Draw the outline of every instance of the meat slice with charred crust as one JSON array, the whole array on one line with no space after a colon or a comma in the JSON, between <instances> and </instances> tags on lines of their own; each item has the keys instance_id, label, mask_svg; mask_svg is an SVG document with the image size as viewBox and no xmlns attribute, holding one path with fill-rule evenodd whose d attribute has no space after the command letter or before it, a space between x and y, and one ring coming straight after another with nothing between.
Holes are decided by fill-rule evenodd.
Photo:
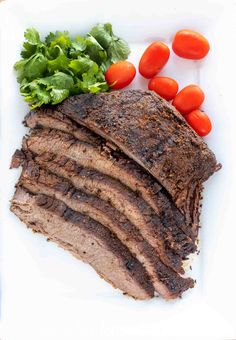
<instances>
[{"instance_id":1,"label":"meat slice with charred crust","mask_svg":"<svg viewBox=\"0 0 236 340\"><path fill-rule=\"evenodd\" d=\"M11 203L11 210L30 228L45 235L49 239L53 240L65 249L70 251L76 257L90 264L96 270L99 275L115 287L120 289L125 293L135 298L143 300L152 298L154 294L154 289L145 270L138 260L132 256L128 250L111 232L95 221L70 209L62 202L46 195L32 195L24 189L18 187Z\"/></svg>"},{"instance_id":2,"label":"meat slice with charred crust","mask_svg":"<svg viewBox=\"0 0 236 340\"><path fill-rule=\"evenodd\" d=\"M190 128L182 116L172 105L152 91L134 90L127 90L125 91L116 91L109 93L77 95L69 98L57 106L57 110L80 124L85 126L99 135L112 142L127 155L149 172L164 186L171 196L178 207L182 208L191 190L195 187L209 178L218 168L214 154L208 147L206 143Z\"/></svg>"}]
</instances>

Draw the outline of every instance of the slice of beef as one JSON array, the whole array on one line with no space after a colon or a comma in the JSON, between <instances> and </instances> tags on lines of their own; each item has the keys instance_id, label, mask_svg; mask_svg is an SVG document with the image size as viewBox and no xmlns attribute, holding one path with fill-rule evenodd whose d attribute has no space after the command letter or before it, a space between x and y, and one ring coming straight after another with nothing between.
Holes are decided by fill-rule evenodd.
<instances>
[{"instance_id":1,"label":"slice of beef","mask_svg":"<svg viewBox=\"0 0 236 340\"><path fill-rule=\"evenodd\" d=\"M191 188L208 179L218 168L214 154L209 149L204 141L191 129L178 111L170 104L152 91L134 90L127 90L108 93L79 95L69 98L57 106L57 110L65 114L80 124L85 126L115 144L125 153L148 171L165 187L172 197L178 207L182 207L187 198Z\"/></svg>"},{"instance_id":2,"label":"slice of beef","mask_svg":"<svg viewBox=\"0 0 236 340\"><path fill-rule=\"evenodd\" d=\"M63 114L54 109L48 108L41 108L30 112L25 117L24 123L27 127L34 128L48 128L60 130L71 134L76 138L93 146L89 148L91 156L89 165L94 168L112 177L117 179L134 191L138 192L142 197L154 210L161 218L163 224L168 227L178 226L188 235L195 239L198 226L198 218L194 217L198 214L197 209L195 214L191 214L190 204L194 203L196 209L199 205L199 196L193 197L189 195L183 208L185 216L178 210L166 191L157 181L155 178L145 171L136 163L121 152L114 150L114 146L109 147L104 139L94 134L89 130L73 121Z\"/></svg>"},{"instance_id":3,"label":"slice of beef","mask_svg":"<svg viewBox=\"0 0 236 340\"><path fill-rule=\"evenodd\" d=\"M40 109L30 111L25 117L23 123L26 126L32 128L38 128L43 127L55 129L59 130L64 131L73 135L80 140L84 142L90 143L91 145L98 146L102 144L104 140L99 136L95 134L91 131L85 127L76 123L76 122L72 123L71 119L62 113L58 111L54 108L55 109L41 107Z\"/></svg>"},{"instance_id":4,"label":"slice of beef","mask_svg":"<svg viewBox=\"0 0 236 340\"><path fill-rule=\"evenodd\" d=\"M138 230L122 215L110 205L96 197L87 194L75 188L69 181L55 175L46 171L30 159L24 162L22 173L18 185L25 188L35 194L46 194L64 202L68 207L78 212L86 215L100 223L112 231L139 261L145 268L151 280L156 291L166 299L174 298L178 296L193 283L191 279L185 279L181 277L169 268L165 267L155 255L155 251L143 238ZM166 278L164 282L161 281L164 276Z\"/></svg>"},{"instance_id":5,"label":"slice of beef","mask_svg":"<svg viewBox=\"0 0 236 340\"><path fill-rule=\"evenodd\" d=\"M192 240L178 230L175 235L173 230L166 230L163 226L159 218L147 204L130 190L117 181L94 170L81 168L75 161L63 156L66 152L61 152L63 145L58 148L59 155L46 151L55 151L56 141L50 139L45 136L42 137L40 133L35 132L30 136L24 140L23 145L24 150L30 151L38 155L42 155L44 159L36 158L37 162L44 161L44 166L58 175L67 178L69 169L69 175L73 174L73 184L80 189L85 188L90 194L95 195L109 202L124 215L138 228L145 239L155 248L157 253L161 258L163 262L178 272L183 274L182 259L186 257L190 252L193 246Z\"/></svg>"},{"instance_id":6,"label":"slice of beef","mask_svg":"<svg viewBox=\"0 0 236 340\"><path fill-rule=\"evenodd\" d=\"M148 299L154 296L154 290L152 285L146 272L138 260L132 256L128 250L112 233L97 222L88 217L78 213L70 209L62 202L46 195L33 195L27 192L23 189L17 189L11 204L11 211L15 213L26 225L35 231L43 234L74 254L78 258L88 263L96 270L98 274L115 287L120 289L125 293L137 299Z\"/></svg>"}]
</instances>

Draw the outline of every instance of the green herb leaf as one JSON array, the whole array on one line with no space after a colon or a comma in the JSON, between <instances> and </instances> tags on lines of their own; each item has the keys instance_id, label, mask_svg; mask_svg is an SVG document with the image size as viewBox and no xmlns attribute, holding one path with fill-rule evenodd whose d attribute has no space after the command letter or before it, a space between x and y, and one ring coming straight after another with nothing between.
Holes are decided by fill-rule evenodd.
<instances>
[{"instance_id":1,"label":"green herb leaf","mask_svg":"<svg viewBox=\"0 0 236 340\"><path fill-rule=\"evenodd\" d=\"M99 65L103 63L107 58L107 54L103 47L102 47L94 37L88 34L86 41L87 46L85 51L88 56Z\"/></svg>"},{"instance_id":2,"label":"green herb leaf","mask_svg":"<svg viewBox=\"0 0 236 340\"><path fill-rule=\"evenodd\" d=\"M70 90L73 86L74 84L73 77L62 72L58 72L54 74L54 75L43 78L37 80L38 84L40 84L44 85L49 89L55 88L60 89L66 89Z\"/></svg>"},{"instance_id":3,"label":"green herb leaf","mask_svg":"<svg viewBox=\"0 0 236 340\"><path fill-rule=\"evenodd\" d=\"M46 46L49 47L53 48L54 46L59 45L63 51L67 50L71 45L71 40L68 32L67 31L63 32L56 31L58 32L54 33L51 32L45 39Z\"/></svg>"},{"instance_id":4,"label":"green herb leaf","mask_svg":"<svg viewBox=\"0 0 236 340\"><path fill-rule=\"evenodd\" d=\"M21 94L25 97L25 101L30 103L31 104L31 108L35 108L41 106L41 105L50 103L51 99L50 93L47 91L45 87L41 86L37 83L37 80L34 80L34 81L21 86L20 89Z\"/></svg>"},{"instance_id":5,"label":"green herb leaf","mask_svg":"<svg viewBox=\"0 0 236 340\"><path fill-rule=\"evenodd\" d=\"M20 61L15 64L14 67L17 72L17 80L20 82L25 78L30 81L36 78L41 77L43 76L47 68L47 59L43 54L39 53L32 55L29 59L23 60Z\"/></svg>"},{"instance_id":6,"label":"green herb leaf","mask_svg":"<svg viewBox=\"0 0 236 340\"><path fill-rule=\"evenodd\" d=\"M81 52L84 52L86 48L87 44L86 43L86 39L80 36L77 36L73 42L72 40L71 47L69 53L69 55L73 58L77 58L80 54L81 56Z\"/></svg>"},{"instance_id":7,"label":"green herb leaf","mask_svg":"<svg viewBox=\"0 0 236 340\"><path fill-rule=\"evenodd\" d=\"M48 70L50 74L52 74L56 71L63 71L67 72L68 70L68 66L70 62L70 59L66 57L64 53L62 54L60 54L57 58L48 61Z\"/></svg>"},{"instance_id":8,"label":"green herb leaf","mask_svg":"<svg viewBox=\"0 0 236 340\"><path fill-rule=\"evenodd\" d=\"M125 41L121 39L117 39L119 40L113 40L109 46L107 51L108 55L110 58L112 63L115 63L121 60L123 60L127 59L128 55L130 54L130 50L129 47Z\"/></svg>"},{"instance_id":9,"label":"green herb leaf","mask_svg":"<svg viewBox=\"0 0 236 340\"><path fill-rule=\"evenodd\" d=\"M29 28L25 31L24 36L28 42L32 44L32 45L36 45L41 43L40 37L39 34L36 29L32 28Z\"/></svg>"},{"instance_id":10,"label":"green herb leaf","mask_svg":"<svg viewBox=\"0 0 236 340\"><path fill-rule=\"evenodd\" d=\"M90 35L93 36L104 49L108 49L109 46L114 38L117 38L113 35L112 28L112 27L110 23L102 24L98 23L95 27L94 26L90 32Z\"/></svg>"},{"instance_id":11,"label":"green herb leaf","mask_svg":"<svg viewBox=\"0 0 236 340\"><path fill-rule=\"evenodd\" d=\"M53 88L50 93L52 101L52 105L57 104L61 102L68 97L69 97L70 91L67 89L59 89Z\"/></svg>"},{"instance_id":12,"label":"green herb leaf","mask_svg":"<svg viewBox=\"0 0 236 340\"><path fill-rule=\"evenodd\" d=\"M87 57L78 57L78 58L71 61L69 65L69 68L73 70L74 74L78 76L81 75L89 70L92 70L93 73L97 73L99 69L97 64L93 61Z\"/></svg>"},{"instance_id":13,"label":"green herb leaf","mask_svg":"<svg viewBox=\"0 0 236 340\"><path fill-rule=\"evenodd\" d=\"M104 92L108 90L109 88L104 78L104 75L101 73L100 72L96 74L93 69L90 69L90 70L82 75L82 80L78 79L77 86L80 92L85 93L93 93Z\"/></svg>"},{"instance_id":14,"label":"green herb leaf","mask_svg":"<svg viewBox=\"0 0 236 340\"><path fill-rule=\"evenodd\" d=\"M43 46L43 44L40 39L39 33L33 28L28 28L25 32L24 37L28 40L23 43L23 48L24 48L21 53L21 56L24 58L28 58L34 54Z\"/></svg>"},{"instance_id":15,"label":"green herb leaf","mask_svg":"<svg viewBox=\"0 0 236 340\"><path fill-rule=\"evenodd\" d=\"M114 63L120 60L124 60L127 59L128 55L130 54L130 50L128 44L122 39L115 36L112 30L112 26L109 22L105 24L98 24L91 30L90 35L94 37L103 48L107 50L107 54L109 59L111 63Z\"/></svg>"},{"instance_id":16,"label":"green herb leaf","mask_svg":"<svg viewBox=\"0 0 236 340\"><path fill-rule=\"evenodd\" d=\"M37 45L33 45L30 43L26 42L25 41L23 45L24 49L24 50L21 51L21 56L24 58L28 58L34 54L35 54L37 49Z\"/></svg>"}]
</instances>

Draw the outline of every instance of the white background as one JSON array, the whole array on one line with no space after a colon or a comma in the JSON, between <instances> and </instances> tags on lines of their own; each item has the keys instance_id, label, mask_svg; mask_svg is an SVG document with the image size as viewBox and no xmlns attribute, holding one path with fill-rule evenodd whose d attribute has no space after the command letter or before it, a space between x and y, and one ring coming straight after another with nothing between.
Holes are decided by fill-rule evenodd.
<instances>
[{"instance_id":1,"label":"white background","mask_svg":"<svg viewBox=\"0 0 236 340\"><path fill-rule=\"evenodd\" d=\"M1 123L0 145L1 231L1 319L0 340L17 340L140 339L194 338L236 339L236 297L235 252L236 228L235 216L236 130L235 108L236 92L235 80L236 40L236 1L144 1L140 4L136 1L8 1L0 3L0 101ZM155 40L161 40L169 44L175 31L182 28L194 29L206 35L211 44L211 52L204 61L196 62L184 60L172 54L170 61L161 73L176 78L180 84L180 88L190 83L197 83L205 90L206 98L203 108L211 116L213 123L213 132L205 139L216 154L217 158L223 165L223 169L206 183L203 202L201 240L201 255L193 261L193 271L189 274L198 280L196 287L185 294L181 300L170 302L157 299L147 302L138 302L126 297L99 278L89 266L78 261L54 244L46 242L44 238L27 230L9 210L9 203L14 191L14 185L19 175L17 171L9 171L10 158L15 149L20 146L22 136L27 130L20 124L28 109L19 94L12 66L19 56L24 30L28 27L35 26L43 35L52 30L69 30L72 34L88 32L94 23L108 21L113 24L115 33L128 40L132 50L130 60L137 64L140 56L147 44ZM146 81L137 75L133 87L146 88Z\"/></svg>"}]
</instances>

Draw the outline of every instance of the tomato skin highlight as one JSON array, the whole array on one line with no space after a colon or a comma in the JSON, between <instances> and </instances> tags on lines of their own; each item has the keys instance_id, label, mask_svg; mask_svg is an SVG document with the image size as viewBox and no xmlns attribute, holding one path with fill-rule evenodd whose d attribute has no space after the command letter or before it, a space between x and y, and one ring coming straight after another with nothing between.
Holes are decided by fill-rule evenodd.
<instances>
[{"instance_id":1,"label":"tomato skin highlight","mask_svg":"<svg viewBox=\"0 0 236 340\"><path fill-rule=\"evenodd\" d=\"M178 111L184 115L189 113L194 110L198 109L203 102L205 97L204 93L199 86L195 85L189 85L185 87L177 94L172 103L173 107L174 105Z\"/></svg>"},{"instance_id":2,"label":"tomato skin highlight","mask_svg":"<svg viewBox=\"0 0 236 340\"><path fill-rule=\"evenodd\" d=\"M168 101L173 99L176 95L178 91L178 84L174 79L167 77L160 77L156 76L151 79L148 84L148 89L153 91Z\"/></svg>"},{"instance_id":3,"label":"tomato skin highlight","mask_svg":"<svg viewBox=\"0 0 236 340\"><path fill-rule=\"evenodd\" d=\"M212 124L207 114L202 111L198 110L195 110L185 116L185 118L188 123L195 131L199 136L203 137L209 134L212 129Z\"/></svg>"},{"instance_id":4,"label":"tomato skin highlight","mask_svg":"<svg viewBox=\"0 0 236 340\"><path fill-rule=\"evenodd\" d=\"M210 46L208 40L203 36L199 33L191 30L185 29L177 32L172 43L172 48L175 53L179 56L183 58L197 60L204 58L208 53L210 49Z\"/></svg>"},{"instance_id":5,"label":"tomato skin highlight","mask_svg":"<svg viewBox=\"0 0 236 340\"><path fill-rule=\"evenodd\" d=\"M126 61L120 61L118 62L113 64L109 67L105 73L105 78L108 84L111 88L116 90L121 89L125 87L131 83L134 78L136 74L136 70L134 65L130 62Z\"/></svg>"},{"instance_id":6,"label":"tomato skin highlight","mask_svg":"<svg viewBox=\"0 0 236 340\"><path fill-rule=\"evenodd\" d=\"M144 77L148 79L153 77L164 67L168 60L170 55L170 51L168 46L161 42L153 42L152 44L147 47L142 56L139 63L139 73Z\"/></svg>"}]
</instances>

